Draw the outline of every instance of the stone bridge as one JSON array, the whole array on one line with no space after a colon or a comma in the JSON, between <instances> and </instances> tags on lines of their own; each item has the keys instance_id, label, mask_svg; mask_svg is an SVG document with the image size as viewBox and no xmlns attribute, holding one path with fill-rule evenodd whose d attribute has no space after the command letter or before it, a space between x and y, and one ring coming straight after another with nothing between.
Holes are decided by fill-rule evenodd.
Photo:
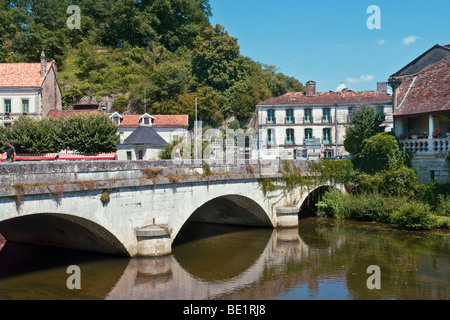
<instances>
[{"instance_id":1,"label":"stone bridge","mask_svg":"<svg viewBox=\"0 0 450 320\"><path fill-rule=\"evenodd\" d=\"M263 192L260 183L261 178L280 176L273 163L268 165L260 162L230 166L226 165L210 165L211 172L204 170L203 163L177 163L170 161L76 161L72 162L43 162L4 164L0 165L0 233L9 241L55 246L129 256L157 256L170 254L173 241L187 221L250 226L266 228L293 227L298 226L298 214L303 203L314 189L334 186L342 190L342 186L329 183L307 189L299 188L286 196L282 193L268 195ZM297 162L296 167L306 167L306 162Z\"/></svg>"}]
</instances>

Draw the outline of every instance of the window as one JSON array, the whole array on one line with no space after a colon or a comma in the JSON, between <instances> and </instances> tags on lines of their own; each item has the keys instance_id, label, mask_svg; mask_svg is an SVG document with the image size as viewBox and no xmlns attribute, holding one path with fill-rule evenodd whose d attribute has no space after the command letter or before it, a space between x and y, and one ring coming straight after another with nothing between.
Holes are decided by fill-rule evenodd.
<instances>
[{"instance_id":1,"label":"window","mask_svg":"<svg viewBox=\"0 0 450 320\"><path fill-rule=\"evenodd\" d=\"M132 152L131 151L127 151L127 160L132 160Z\"/></svg>"},{"instance_id":2,"label":"window","mask_svg":"<svg viewBox=\"0 0 450 320\"><path fill-rule=\"evenodd\" d=\"M323 111L322 123L327 123L331 122L330 112L330 108L324 108Z\"/></svg>"},{"instance_id":3,"label":"window","mask_svg":"<svg viewBox=\"0 0 450 320\"><path fill-rule=\"evenodd\" d=\"M295 144L294 141L294 129L287 129L286 132L286 140L285 144L287 145L291 145Z\"/></svg>"},{"instance_id":4,"label":"window","mask_svg":"<svg viewBox=\"0 0 450 320\"><path fill-rule=\"evenodd\" d=\"M22 100L22 112L24 113L28 113L29 111L29 100Z\"/></svg>"},{"instance_id":5,"label":"window","mask_svg":"<svg viewBox=\"0 0 450 320\"><path fill-rule=\"evenodd\" d=\"M354 112L354 109L356 108L352 107L348 107L348 109L347 122L351 122L352 116Z\"/></svg>"},{"instance_id":6,"label":"window","mask_svg":"<svg viewBox=\"0 0 450 320\"><path fill-rule=\"evenodd\" d=\"M288 124L293 124L295 122L294 117L294 110L292 109L287 109L286 112L286 119L285 123Z\"/></svg>"},{"instance_id":7,"label":"window","mask_svg":"<svg viewBox=\"0 0 450 320\"><path fill-rule=\"evenodd\" d=\"M267 124L274 124L276 119L275 118L275 110L271 109L269 110L267 110Z\"/></svg>"},{"instance_id":8,"label":"window","mask_svg":"<svg viewBox=\"0 0 450 320\"><path fill-rule=\"evenodd\" d=\"M331 144L331 129L329 128L324 128L323 131L323 144Z\"/></svg>"},{"instance_id":9,"label":"window","mask_svg":"<svg viewBox=\"0 0 450 320\"><path fill-rule=\"evenodd\" d=\"M324 151L324 157L325 159L329 159L333 158L333 151Z\"/></svg>"},{"instance_id":10,"label":"window","mask_svg":"<svg viewBox=\"0 0 450 320\"><path fill-rule=\"evenodd\" d=\"M273 145L274 143L274 134L273 129L268 129L267 132L267 144L269 145Z\"/></svg>"},{"instance_id":11,"label":"window","mask_svg":"<svg viewBox=\"0 0 450 320\"><path fill-rule=\"evenodd\" d=\"M7 99L9 100L4 100L5 109L5 113L11 113L11 100Z\"/></svg>"},{"instance_id":12,"label":"window","mask_svg":"<svg viewBox=\"0 0 450 320\"><path fill-rule=\"evenodd\" d=\"M150 119L147 117L146 117L142 120L145 122L143 123L147 125L150 124Z\"/></svg>"},{"instance_id":13,"label":"window","mask_svg":"<svg viewBox=\"0 0 450 320\"><path fill-rule=\"evenodd\" d=\"M384 122L385 120L384 106L378 106L378 113L382 116L383 120Z\"/></svg>"},{"instance_id":14,"label":"window","mask_svg":"<svg viewBox=\"0 0 450 320\"><path fill-rule=\"evenodd\" d=\"M312 129L311 128L307 128L306 130L305 128L305 139L312 139L313 137L312 133Z\"/></svg>"},{"instance_id":15,"label":"window","mask_svg":"<svg viewBox=\"0 0 450 320\"><path fill-rule=\"evenodd\" d=\"M111 119L113 119L113 122L119 125L120 124L120 120L119 116L115 116Z\"/></svg>"},{"instance_id":16,"label":"window","mask_svg":"<svg viewBox=\"0 0 450 320\"><path fill-rule=\"evenodd\" d=\"M304 109L304 123L312 123L312 110L310 109Z\"/></svg>"},{"instance_id":17,"label":"window","mask_svg":"<svg viewBox=\"0 0 450 320\"><path fill-rule=\"evenodd\" d=\"M143 160L143 150L141 149L139 150L138 151L138 158L139 160Z\"/></svg>"}]
</instances>

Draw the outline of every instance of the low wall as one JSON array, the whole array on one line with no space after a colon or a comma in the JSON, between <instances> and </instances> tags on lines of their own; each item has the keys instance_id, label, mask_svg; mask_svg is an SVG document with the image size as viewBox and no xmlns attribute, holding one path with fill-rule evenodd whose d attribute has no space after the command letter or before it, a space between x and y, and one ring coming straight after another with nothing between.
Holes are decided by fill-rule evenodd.
<instances>
[{"instance_id":1,"label":"low wall","mask_svg":"<svg viewBox=\"0 0 450 320\"><path fill-rule=\"evenodd\" d=\"M429 183L433 178L438 184L450 183L450 166L446 163L444 154L437 154L435 155L415 155L412 161L413 168L417 171L419 181L423 183Z\"/></svg>"}]
</instances>

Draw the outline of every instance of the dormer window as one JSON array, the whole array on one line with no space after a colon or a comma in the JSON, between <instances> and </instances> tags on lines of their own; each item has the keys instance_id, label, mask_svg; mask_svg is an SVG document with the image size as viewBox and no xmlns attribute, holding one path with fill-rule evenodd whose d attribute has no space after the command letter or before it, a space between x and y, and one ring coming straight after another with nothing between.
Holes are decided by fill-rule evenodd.
<instances>
[{"instance_id":1,"label":"dormer window","mask_svg":"<svg viewBox=\"0 0 450 320\"><path fill-rule=\"evenodd\" d=\"M119 126L122 120L122 117L116 112L115 113L110 116L110 117L114 123L118 124Z\"/></svg>"},{"instance_id":2,"label":"dormer window","mask_svg":"<svg viewBox=\"0 0 450 320\"><path fill-rule=\"evenodd\" d=\"M140 117L139 121L140 125L147 125L151 126L153 122L154 118L148 114L146 113Z\"/></svg>"}]
</instances>

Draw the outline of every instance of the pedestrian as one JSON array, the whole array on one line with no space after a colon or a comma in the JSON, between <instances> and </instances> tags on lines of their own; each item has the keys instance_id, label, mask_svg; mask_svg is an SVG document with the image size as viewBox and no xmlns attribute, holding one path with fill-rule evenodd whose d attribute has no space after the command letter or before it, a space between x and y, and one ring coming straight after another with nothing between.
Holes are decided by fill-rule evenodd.
<instances>
[{"instance_id":1,"label":"pedestrian","mask_svg":"<svg viewBox=\"0 0 450 320\"><path fill-rule=\"evenodd\" d=\"M7 141L6 146L7 144L7 148L6 150L7 156L6 160L11 163L15 161L16 156L16 152L15 148L12 144L11 141Z\"/></svg>"}]
</instances>

